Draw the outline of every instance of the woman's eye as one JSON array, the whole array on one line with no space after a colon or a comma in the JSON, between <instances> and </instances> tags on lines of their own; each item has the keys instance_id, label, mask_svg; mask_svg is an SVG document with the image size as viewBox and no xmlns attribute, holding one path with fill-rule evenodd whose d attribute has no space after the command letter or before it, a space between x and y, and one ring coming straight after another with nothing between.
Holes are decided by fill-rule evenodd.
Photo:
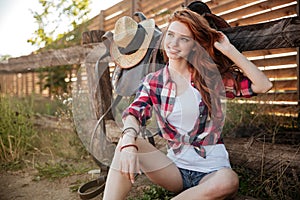
<instances>
[{"instance_id":1,"label":"woman's eye","mask_svg":"<svg viewBox=\"0 0 300 200\"><path fill-rule=\"evenodd\" d=\"M190 40L186 38L182 38L180 39L184 42L188 42Z\"/></svg>"},{"instance_id":2,"label":"woman's eye","mask_svg":"<svg viewBox=\"0 0 300 200\"><path fill-rule=\"evenodd\" d=\"M167 33L167 36L172 37L173 37L173 33L169 33L171 32Z\"/></svg>"}]
</instances>

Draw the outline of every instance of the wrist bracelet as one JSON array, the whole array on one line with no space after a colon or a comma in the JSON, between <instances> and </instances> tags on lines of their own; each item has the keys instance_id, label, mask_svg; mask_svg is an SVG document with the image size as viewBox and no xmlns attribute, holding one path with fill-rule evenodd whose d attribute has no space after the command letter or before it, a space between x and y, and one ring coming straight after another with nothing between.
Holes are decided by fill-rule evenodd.
<instances>
[{"instance_id":1,"label":"wrist bracelet","mask_svg":"<svg viewBox=\"0 0 300 200\"><path fill-rule=\"evenodd\" d=\"M124 148L131 147L135 147L138 152L138 146L134 144L126 144L128 145L121 146L120 151L121 152Z\"/></svg>"},{"instance_id":2,"label":"wrist bracelet","mask_svg":"<svg viewBox=\"0 0 300 200\"><path fill-rule=\"evenodd\" d=\"M122 132L122 138L123 136L126 132L126 131L131 129L132 130L134 131L134 138L136 141L138 134L138 133L136 129L132 127L129 127L125 128Z\"/></svg>"}]
</instances>

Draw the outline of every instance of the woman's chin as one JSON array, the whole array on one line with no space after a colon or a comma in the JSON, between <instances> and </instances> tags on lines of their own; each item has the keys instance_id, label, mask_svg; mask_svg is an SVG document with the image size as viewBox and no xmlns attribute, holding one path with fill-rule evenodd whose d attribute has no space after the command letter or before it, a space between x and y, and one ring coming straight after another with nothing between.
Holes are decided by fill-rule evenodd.
<instances>
[{"instance_id":1,"label":"woman's chin","mask_svg":"<svg viewBox=\"0 0 300 200\"><path fill-rule=\"evenodd\" d=\"M177 59L181 58L178 54L174 53L169 53L168 51L167 55L169 59Z\"/></svg>"}]
</instances>

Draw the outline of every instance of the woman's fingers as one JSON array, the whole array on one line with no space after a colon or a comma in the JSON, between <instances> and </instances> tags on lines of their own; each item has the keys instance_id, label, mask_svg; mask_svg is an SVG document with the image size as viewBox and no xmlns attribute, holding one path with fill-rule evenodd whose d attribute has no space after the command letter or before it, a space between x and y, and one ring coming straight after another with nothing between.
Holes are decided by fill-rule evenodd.
<instances>
[{"instance_id":1,"label":"woman's fingers","mask_svg":"<svg viewBox=\"0 0 300 200\"><path fill-rule=\"evenodd\" d=\"M124 176L128 178L133 184L134 182L135 174L139 172L140 171L139 166L138 158L136 152L130 152L122 151L121 154L122 159L120 161L120 173Z\"/></svg>"},{"instance_id":2,"label":"woman's fingers","mask_svg":"<svg viewBox=\"0 0 300 200\"><path fill-rule=\"evenodd\" d=\"M227 54L230 49L231 44L229 40L225 34L221 32L219 33L221 33L221 37L214 43L214 47L224 54L227 55Z\"/></svg>"},{"instance_id":3,"label":"woman's fingers","mask_svg":"<svg viewBox=\"0 0 300 200\"><path fill-rule=\"evenodd\" d=\"M135 166L133 165L130 166L132 167L131 170L129 172L129 178L132 184L134 183L135 173L134 175Z\"/></svg>"}]
</instances>

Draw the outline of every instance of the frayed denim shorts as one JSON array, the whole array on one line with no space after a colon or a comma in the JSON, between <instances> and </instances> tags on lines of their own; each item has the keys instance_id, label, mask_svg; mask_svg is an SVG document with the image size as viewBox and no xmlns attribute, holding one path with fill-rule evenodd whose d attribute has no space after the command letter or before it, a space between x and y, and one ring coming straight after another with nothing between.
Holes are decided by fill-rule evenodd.
<instances>
[{"instance_id":1,"label":"frayed denim shorts","mask_svg":"<svg viewBox=\"0 0 300 200\"><path fill-rule=\"evenodd\" d=\"M209 172L207 173L195 171L190 170L181 168L178 168L181 174L183 182L183 191L190 188L195 186L199 184L200 181L207 175L216 171Z\"/></svg>"}]
</instances>

